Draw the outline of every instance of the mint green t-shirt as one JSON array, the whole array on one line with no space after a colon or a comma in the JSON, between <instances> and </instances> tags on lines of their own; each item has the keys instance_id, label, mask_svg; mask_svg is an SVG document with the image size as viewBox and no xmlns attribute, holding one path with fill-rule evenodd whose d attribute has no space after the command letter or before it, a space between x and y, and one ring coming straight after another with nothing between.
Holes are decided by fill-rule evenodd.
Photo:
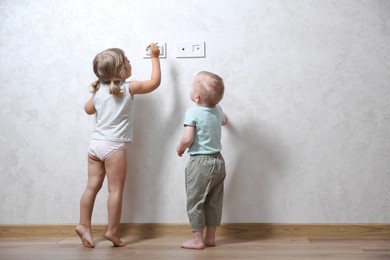
<instances>
[{"instance_id":1,"label":"mint green t-shirt","mask_svg":"<svg viewBox=\"0 0 390 260\"><path fill-rule=\"evenodd\" d=\"M221 126L224 119L224 114L221 108L218 105L214 107L194 107L187 110L185 115L184 126L195 126L195 137L194 141L190 147L188 151L190 155L203 154L213 154L221 151Z\"/></svg>"}]
</instances>

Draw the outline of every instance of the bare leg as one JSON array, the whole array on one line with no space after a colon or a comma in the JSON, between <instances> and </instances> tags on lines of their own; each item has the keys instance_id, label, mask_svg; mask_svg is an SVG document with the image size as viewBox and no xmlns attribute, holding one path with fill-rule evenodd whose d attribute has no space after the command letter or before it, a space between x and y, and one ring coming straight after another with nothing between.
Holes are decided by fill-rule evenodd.
<instances>
[{"instance_id":1,"label":"bare leg","mask_svg":"<svg viewBox=\"0 0 390 260\"><path fill-rule=\"evenodd\" d=\"M193 239L182 243L182 248L191 249L204 249L205 247L205 245L203 241L203 231L199 231L197 232L193 232Z\"/></svg>"},{"instance_id":2,"label":"bare leg","mask_svg":"<svg viewBox=\"0 0 390 260\"><path fill-rule=\"evenodd\" d=\"M89 156L88 159L88 180L87 185L83 194L80 201L80 218L79 225L77 225L75 230L82 242L84 246L92 248L95 246L94 243L91 230L91 221L92 213L97 193L101 189L105 176L104 163Z\"/></svg>"},{"instance_id":3,"label":"bare leg","mask_svg":"<svg viewBox=\"0 0 390 260\"><path fill-rule=\"evenodd\" d=\"M204 237L204 242L207 246L211 247L215 246L215 239L216 227L207 227L206 232L205 239Z\"/></svg>"},{"instance_id":4,"label":"bare leg","mask_svg":"<svg viewBox=\"0 0 390 260\"><path fill-rule=\"evenodd\" d=\"M120 240L119 235L119 228L121 216L122 206L122 198L125 182L127 171L127 154L125 149L118 151L111 155L105 160L105 164L108 181L108 189L109 193L108 206L108 226L107 230L105 234L106 239L110 240L114 246L119 246L117 247L125 246L124 242Z\"/></svg>"}]
</instances>

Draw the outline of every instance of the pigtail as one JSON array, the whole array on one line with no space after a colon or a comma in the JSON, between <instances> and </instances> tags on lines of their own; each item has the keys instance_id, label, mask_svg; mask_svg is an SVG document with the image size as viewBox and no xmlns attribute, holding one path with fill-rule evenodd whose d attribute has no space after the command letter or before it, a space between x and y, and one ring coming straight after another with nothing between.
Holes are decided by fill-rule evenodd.
<instances>
[{"instance_id":1,"label":"pigtail","mask_svg":"<svg viewBox=\"0 0 390 260\"><path fill-rule=\"evenodd\" d=\"M94 81L91 85L91 91L92 93L96 93L98 90L100 86L100 80L98 80Z\"/></svg>"},{"instance_id":2,"label":"pigtail","mask_svg":"<svg viewBox=\"0 0 390 260\"><path fill-rule=\"evenodd\" d=\"M110 94L111 94L115 96L122 96L125 90L126 89L122 88L122 84L118 85L120 86L116 85L119 83L116 83L113 81L112 80L109 86L109 88Z\"/></svg>"}]
</instances>

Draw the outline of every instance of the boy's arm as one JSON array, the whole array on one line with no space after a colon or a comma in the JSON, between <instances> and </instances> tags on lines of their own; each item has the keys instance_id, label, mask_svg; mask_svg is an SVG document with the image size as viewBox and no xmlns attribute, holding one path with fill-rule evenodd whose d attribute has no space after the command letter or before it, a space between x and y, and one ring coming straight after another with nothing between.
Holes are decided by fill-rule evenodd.
<instances>
[{"instance_id":1,"label":"boy's arm","mask_svg":"<svg viewBox=\"0 0 390 260\"><path fill-rule=\"evenodd\" d=\"M157 46L153 43L148 47L150 48L152 67L152 71L151 78L150 80L142 81L134 81L130 82L130 88L129 90L131 94L132 95L149 93L157 89L161 82L161 75L160 62L159 57L160 51Z\"/></svg>"},{"instance_id":2,"label":"boy's arm","mask_svg":"<svg viewBox=\"0 0 390 260\"><path fill-rule=\"evenodd\" d=\"M93 103L93 95L85 104L84 108L85 112L89 115L91 115L97 112L96 111L96 110Z\"/></svg>"},{"instance_id":3,"label":"boy's arm","mask_svg":"<svg viewBox=\"0 0 390 260\"><path fill-rule=\"evenodd\" d=\"M177 152L178 156L182 156L186 149L191 146L195 138L195 126L185 125L182 137L181 138L179 145L177 147Z\"/></svg>"},{"instance_id":4,"label":"boy's arm","mask_svg":"<svg viewBox=\"0 0 390 260\"><path fill-rule=\"evenodd\" d=\"M227 118L226 114L224 114L224 118L222 122L222 123L223 126L227 125L228 121L228 116Z\"/></svg>"},{"instance_id":5,"label":"boy's arm","mask_svg":"<svg viewBox=\"0 0 390 260\"><path fill-rule=\"evenodd\" d=\"M220 110L223 115L223 119L221 125L223 126L227 125L228 121L228 119L226 115L223 111L221 107L221 106L218 105L218 106Z\"/></svg>"}]
</instances>

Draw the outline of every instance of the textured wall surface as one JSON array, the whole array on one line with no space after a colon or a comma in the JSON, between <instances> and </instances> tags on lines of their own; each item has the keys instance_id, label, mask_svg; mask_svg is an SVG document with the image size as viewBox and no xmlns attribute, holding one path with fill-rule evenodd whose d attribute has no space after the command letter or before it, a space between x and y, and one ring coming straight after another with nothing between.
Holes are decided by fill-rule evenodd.
<instances>
[{"instance_id":1,"label":"textured wall surface","mask_svg":"<svg viewBox=\"0 0 390 260\"><path fill-rule=\"evenodd\" d=\"M124 197L122 223L188 223L185 208L184 170L189 155L179 158L174 151L182 131L182 122L185 110L193 105L188 94L193 76L200 70L211 70L225 79L226 91L221 105L229 117L231 124L223 129L223 153L227 164L228 176L226 180L223 222L314 223L390 223L390 2L385 0L277 1L244 0L192 1L171 0L157 1L97 1L1 0L0 5L0 198L0 224L77 223L79 214L79 200L86 183L87 147L95 119L84 113L83 106L89 95L89 84L95 80L91 64L95 54L109 47L119 47L125 50L133 66L133 79L147 79L150 75L150 60L142 58L145 47L151 41L167 42L167 58L161 61L163 80L160 88L151 94L135 98L135 141L129 145L129 164ZM175 59L176 42L206 41L206 59ZM97 198L93 219L93 223L106 223L106 207L107 193L105 185Z\"/></svg>"}]
</instances>

